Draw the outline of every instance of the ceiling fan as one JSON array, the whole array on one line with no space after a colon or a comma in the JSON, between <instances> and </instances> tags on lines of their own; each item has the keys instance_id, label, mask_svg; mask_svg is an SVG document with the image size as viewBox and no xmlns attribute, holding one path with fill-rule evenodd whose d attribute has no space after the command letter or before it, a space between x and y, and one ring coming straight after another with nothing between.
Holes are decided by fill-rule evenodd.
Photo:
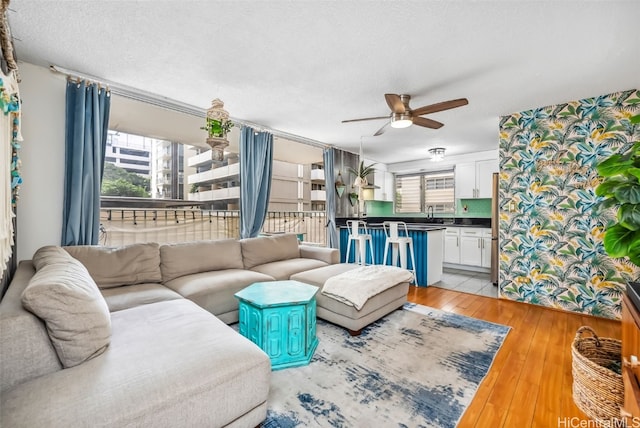
<instances>
[{"instance_id":1,"label":"ceiling fan","mask_svg":"<svg viewBox=\"0 0 640 428\"><path fill-rule=\"evenodd\" d=\"M451 100L433 104L414 109L410 108L409 103L411 99L411 95L401 94L385 94L385 99L391 111L390 115L386 116L375 117L347 120L343 120L342 123L383 119L391 119L373 135L376 136L383 134L388 126L396 128L403 128L411 126L413 124L428 128L437 129L445 125L440 122L419 116L463 106L468 104L468 100L465 98Z\"/></svg>"}]
</instances>

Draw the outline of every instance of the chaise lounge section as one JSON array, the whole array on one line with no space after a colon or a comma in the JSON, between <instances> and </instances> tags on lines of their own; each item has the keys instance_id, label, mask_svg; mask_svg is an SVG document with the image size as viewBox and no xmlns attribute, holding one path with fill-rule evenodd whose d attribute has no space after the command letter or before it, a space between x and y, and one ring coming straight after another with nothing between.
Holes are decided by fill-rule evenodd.
<instances>
[{"instance_id":1,"label":"chaise lounge section","mask_svg":"<svg viewBox=\"0 0 640 428\"><path fill-rule=\"evenodd\" d=\"M328 296L322 293L317 293L317 317L346 328L352 336L359 335L363 328L406 304L410 280L390 281L388 288L372 297L360 308ZM291 279L323 288L328 279L341 275L346 275L357 270L362 266L355 264L335 264L291 275ZM351 285L355 287L360 286L355 279Z\"/></svg>"}]
</instances>

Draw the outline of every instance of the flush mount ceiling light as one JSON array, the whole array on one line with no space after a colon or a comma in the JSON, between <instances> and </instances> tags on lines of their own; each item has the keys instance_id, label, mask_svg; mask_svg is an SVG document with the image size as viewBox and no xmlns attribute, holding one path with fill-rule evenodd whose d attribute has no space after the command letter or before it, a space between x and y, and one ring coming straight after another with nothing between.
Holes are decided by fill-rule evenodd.
<instances>
[{"instance_id":1,"label":"flush mount ceiling light","mask_svg":"<svg viewBox=\"0 0 640 428\"><path fill-rule=\"evenodd\" d=\"M445 148L432 148L428 150L432 157L431 160L435 162L443 160L445 151Z\"/></svg>"},{"instance_id":2,"label":"flush mount ceiling light","mask_svg":"<svg viewBox=\"0 0 640 428\"><path fill-rule=\"evenodd\" d=\"M393 113L391 116L391 127L396 128L405 128L411 126L413 123L412 118L410 113Z\"/></svg>"}]
</instances>

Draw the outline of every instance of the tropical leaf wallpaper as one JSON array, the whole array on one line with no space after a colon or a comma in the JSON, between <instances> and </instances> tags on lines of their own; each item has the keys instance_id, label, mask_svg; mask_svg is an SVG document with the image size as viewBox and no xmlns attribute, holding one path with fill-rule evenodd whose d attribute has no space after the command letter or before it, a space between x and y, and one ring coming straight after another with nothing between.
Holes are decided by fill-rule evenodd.
<instances>
[{"instance_id":1,"label":"tropical leaf wallpaper","mask_svg":"<svg viewBox=\"0 0 640 428\"><path fill-rule=\"evenodd\" d=\"M640 90L631 90L525 111L501 117L499 129L500 177L500 271L499 284L501 297L569 311L616 319L621 317L621 301L628 280L638 280L640 270L625 259L612 259L604 252L603 241L604 229L615 216L614 209L601 212L595 208L600 199L594 192L599 182L596 165L611 153L631 146L633 141L640 141L640 126L631 124L628 118L640 112Z\"/></svg>"}]
</instances>

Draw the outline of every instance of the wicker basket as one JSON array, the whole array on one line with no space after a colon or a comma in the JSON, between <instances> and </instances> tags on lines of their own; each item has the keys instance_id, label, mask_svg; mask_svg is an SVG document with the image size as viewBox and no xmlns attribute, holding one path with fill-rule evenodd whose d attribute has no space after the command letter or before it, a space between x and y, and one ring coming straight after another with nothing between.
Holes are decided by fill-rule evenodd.
<instances>
[{"instance_id":1,"label":"wicker basket","mask_svg":"<svg viewBox=\"0 0 640 428\"><path fill-rule=\"evenodd\" d=\"M591 418L595 420L608 420L620 418L620 408L623 403L624 397L622 376L609 368L613 365L619 365L621 360L621 341L616 339L598 337L592 328L586 326L578 328L572 347L573 399L578 408ZM580 337L584 331L592 333L592 337Z\"/></svg>"}]
</instances>

